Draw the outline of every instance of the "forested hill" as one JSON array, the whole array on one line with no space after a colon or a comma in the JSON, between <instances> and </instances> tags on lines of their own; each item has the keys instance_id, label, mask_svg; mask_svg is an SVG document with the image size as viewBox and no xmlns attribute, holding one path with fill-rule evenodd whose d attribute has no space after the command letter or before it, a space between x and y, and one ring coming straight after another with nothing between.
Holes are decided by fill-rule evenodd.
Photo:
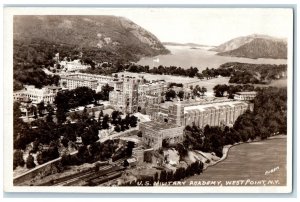
<instances>
[{"instance_id":1,"label":"forested hill","mask_svg":"<svg viewBox=\"0 0 300 202\"><path fill-rule=\"evenodd\" d=\"M82 51L84 55L92 57L93 60L99 61L103 60L104 61L120 59L131 61L136 61L142 56L150 56L167 53L168 51L155 36L126 18L113 16L14 16L14 40L16 48L28 45L32 51L42 47L42 52L48 52L45 49L44 43L53 45L57 51L60 51L61 56L69 55L77 51Z\"/></svg>"},{"instance_id":2,"label":"forested hill","mask_svg":"<svg viewBox=\"0 0 300 202\"><path fill-rule=\"evenodd\" d=\"M256 59L257 58L264 58L283 59L287 59L287 42L283 39L274 38L269 36L263 35L248 35L250 36L240 37L236 38L224 43L217 47L211 50L219 52L218 55L229 56L241 57L252 58Z\"/></svg>"},{"instance_id":3,"label":"forested hill","mask_svg":"<svg viewBox=\"0 0 300 202\"><path fill-rule=\"evenodd\" d=\"M54 62L53 58L57 52L61 58L68 57L75 60L79 55L83 61L87 59L97 62L126 63L126 62L137 61L142 57L170 53L154 35L129 20L122 17L110 16L14 16L14 80L15 90L20 89L22 84L33 84L39 87L55 83L41 70L41 66L53 66Z\"/></svg>"}]
</instances>

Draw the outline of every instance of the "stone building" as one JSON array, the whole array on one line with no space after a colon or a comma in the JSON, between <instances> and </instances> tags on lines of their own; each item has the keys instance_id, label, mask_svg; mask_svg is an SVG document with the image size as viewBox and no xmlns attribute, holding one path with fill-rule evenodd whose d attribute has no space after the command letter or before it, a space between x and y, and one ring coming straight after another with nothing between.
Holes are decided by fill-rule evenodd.
<instances>
[{"instance_id":1,"label":"stone building","mask_svg":"<svg viewBox=\"0 0 300 202\"><path fill-rule=\"evenodd\" d=\"M252 100L256 97L257 93L258 92L252 91L248 92L238 92L234 94L234 99L239 100L243 100L248 101Z\"/></svg>"},{"instance_id":2,"label":"stone building","mask_svg":"<svg viewBox=\"0 0 300 202\"><path fill-rule=\"evenodd\" d=\"M67 88L67 89L71 90L75 89L79 87L87 87L93 89L91 90L96 90L98 85L97 80L87 79L80 78L71 76L61 76L60 83L63 88Z\"/></svg>"},{"instance_id":3,"label":"stone building","mask_svg":"<svg viewBox=\"0 0 300 202\"><path fill-rule=\"evenodd\" d=\"M134 113L146 109L148 105L156 104L160 104L164 98L164 94L167 89L167 84L162 81L149 82L147 83L142 79L131 77L122 77L118 81L114 81L113 85L114 89L109 95L109 100L111 105L116 109L125 113Z\"/></svg>"},{"instance_id":4,"label":"stone building","mask_svg":"<svg viewBox=\"0 0 300 202\"><path fill-rule=\"evenodd\" d=\"M51 104L54 102L57 92L61 90L61 88L56 86L46 86L40 89L35 87L34 85L25 85L23 90L17 91L16 90L13 94L13 97L14 101L18 101L21 102L26 101L26 102L30 100L33 104L37 104L43 101L46 105L47 103Z\"/></svg>"},{"instance_id":5,"label":"stone building","mask_svg":"<svg viewBox=\"0 0 300 202\"><path fill-rule=\"evenodd\" d=\"M178 143L183 141L183 131L184 127L182 126L178 126L174 124L161 122L154 121L150 121L148 122L144 122L139 124L139 129L142 133L142 139L145 144L154 149L158 149L162 147L163 140L167 140L170 144Z\"/></svg>"},{"instance_id":6,"label":"stone building","mask_svg":"<svg viewBox=\"0 0 300 202\"><path fill-rule=\"evenodd\" d=\"M156 81L149 83L145 83L141 85L138 86L138 106L139 110L144 109L146 109L147 106L154 104L160 104L164 99L164 95L167 90L167 83L164 81Z\"/></svg>"},{"instance_id":7,"label":"stone building","mask_svg":"<svg viewBox=\"0 0 300 202\"><path fill-rule=\"evenodd\" d=\"M132 156L136 158L138 163L140 163L144 162L144 149L140 148L133 148L132 155Z\"/></svg>"},{"instance_id":8,"label":"stone building","mask_svg":"<svg viewBox=\"0 0 300 202\"><path fill-rule=\"evenodd\" d=\"M116 81L115 81L113 86L114 90L109 93L109 99L110 103L115 109L120 111L124 113L134 113L138 111L138 87L142 82L142 80L133 78L123 78L122 80Z\"/></svg>"},{"instance_id":9,"label":"stone building","mask_svg":"<svg viewBox=\"0 0 300 202\"><path fill-rule=\"evenodd\" d=\"M108 76L91 74L81 73L72 73L68 74L63 74L61 75L60 84L62 87L70 89L74 89L78 87L84 87L82 86L88 87L98 92L99 91L101 91L101 87L107 84L111 86L113 86L114 81L117 80L116 78Z\"/></svg>"},{"instance_id":10,"label":"stone building","mask_svg":"<svg viewBox=\"0 0 300 202\"><path fill-rule=\"evenodd\" d=\"M85 65L81 63L79 59L72 61L66 61L64 60L59 63L61 65L61 69L62 69L69 72L73 72L75 71L87 69L87 68L91 66L89 65Z\"/></svg>"},{"instance_id":11,"label":"stone building","mask_svg":"<svg viewBox=\"0 0 300 202\"><path fill-rule=\"evenodd\" d=\"M168 102L158 105L153 105L149 107L147 112L152 120L155 120L167 123L171 123L180 126L185 126L194 124L200 127L204 127L206 125L214 126L225 125L233 124L239 115L243 114L249 108L249 104L245 102L226 99L214 99L213 100L193 101L188 100L184 101L172 102Z\"/></svg>"}]
</instances>

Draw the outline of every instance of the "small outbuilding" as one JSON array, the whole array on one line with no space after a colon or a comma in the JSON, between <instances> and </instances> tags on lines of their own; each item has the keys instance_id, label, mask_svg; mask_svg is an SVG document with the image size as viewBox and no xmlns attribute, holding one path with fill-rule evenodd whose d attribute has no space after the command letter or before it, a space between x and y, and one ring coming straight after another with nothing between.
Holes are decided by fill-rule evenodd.
<instances>
[{"instance_id":1,"label":"small outbuilding","mask_svg":"<svg viewBox=\"0 0 300 202\"><path fill-rule=\"evenodd\" d=\"M125 160L124 161L124 167L132 167L137 165L137 159L135 158L130 158Z\"/></svg>"}]
</instances>

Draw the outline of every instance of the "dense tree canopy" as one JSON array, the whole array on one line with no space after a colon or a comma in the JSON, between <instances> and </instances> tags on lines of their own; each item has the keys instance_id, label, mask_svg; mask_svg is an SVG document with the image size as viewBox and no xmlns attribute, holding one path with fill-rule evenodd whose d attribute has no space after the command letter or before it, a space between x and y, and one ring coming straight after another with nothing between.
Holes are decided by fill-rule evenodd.
<instances>
[{"instance_id":1,"label":"dense tree canopy","mask_svg":"<svg viewBox=\"0 0 300 202\"><path fill-rule=\"evenodd\" d=\"M234 98L234 94L237 92L248 91L258 91L262 88L256 87L256 88L252 85L244 84L246 85L233 85L219 84L215 86L214 86L213 90L216 97L223 97L225 92L227 93L229 99L230 98Z\"/></svg>"}]
</instances>

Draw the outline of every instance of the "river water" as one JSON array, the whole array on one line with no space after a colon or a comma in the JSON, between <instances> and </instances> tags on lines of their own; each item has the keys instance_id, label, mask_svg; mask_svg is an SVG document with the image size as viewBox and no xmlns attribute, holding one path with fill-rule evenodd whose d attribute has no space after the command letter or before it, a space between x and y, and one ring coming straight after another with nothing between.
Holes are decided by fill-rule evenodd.
<instances>
[{"instance_id":1,"label":"river water","mask_svg":"<svg viewBox=\"0 0 300 202\"><path fill-rule=\"evenodd\" d=\"M186 179L187 185L204 182L215 181L220 181L224 187L227 183L231 183L231 185L238 185L237 182L242 183L243 179L246 186L257 185L263 185L264 179L267 186L276 185L282 186L286 185L287 170L286 166L287 144L286 138L281 138L279 139L272 139L259 142L241 144L233 147L229 151L227 159L213 166L209 167L200 175L193 176ZM262 184L254 184L256 183L262 183Z\"/></svg>"},{"instance_id":2,"label":"river water","mask_svg":"<svg viewBox=\"0 0 300 202\"><path fill-rule=\"evenodd\" d=\"M166 48L170 50L172 54L166 55L161 55L154 57L143 58L136 64L145 65L149 65L150 67L155 66L161 65L166 66L179 66L183 68L196 67L201 71L207 67L212 68L218 68L222 64L229 62L240 62L244 63L265 64L286 64L288 60L284 59L268 59L264 58L254 59L238 57L220 56L216 55L216 52L198 48L199 49L193 49L188 46L166 46ZM159 62L154 62L152 61L157 58L159 58Z\"/></svg>"}]
</instances>

